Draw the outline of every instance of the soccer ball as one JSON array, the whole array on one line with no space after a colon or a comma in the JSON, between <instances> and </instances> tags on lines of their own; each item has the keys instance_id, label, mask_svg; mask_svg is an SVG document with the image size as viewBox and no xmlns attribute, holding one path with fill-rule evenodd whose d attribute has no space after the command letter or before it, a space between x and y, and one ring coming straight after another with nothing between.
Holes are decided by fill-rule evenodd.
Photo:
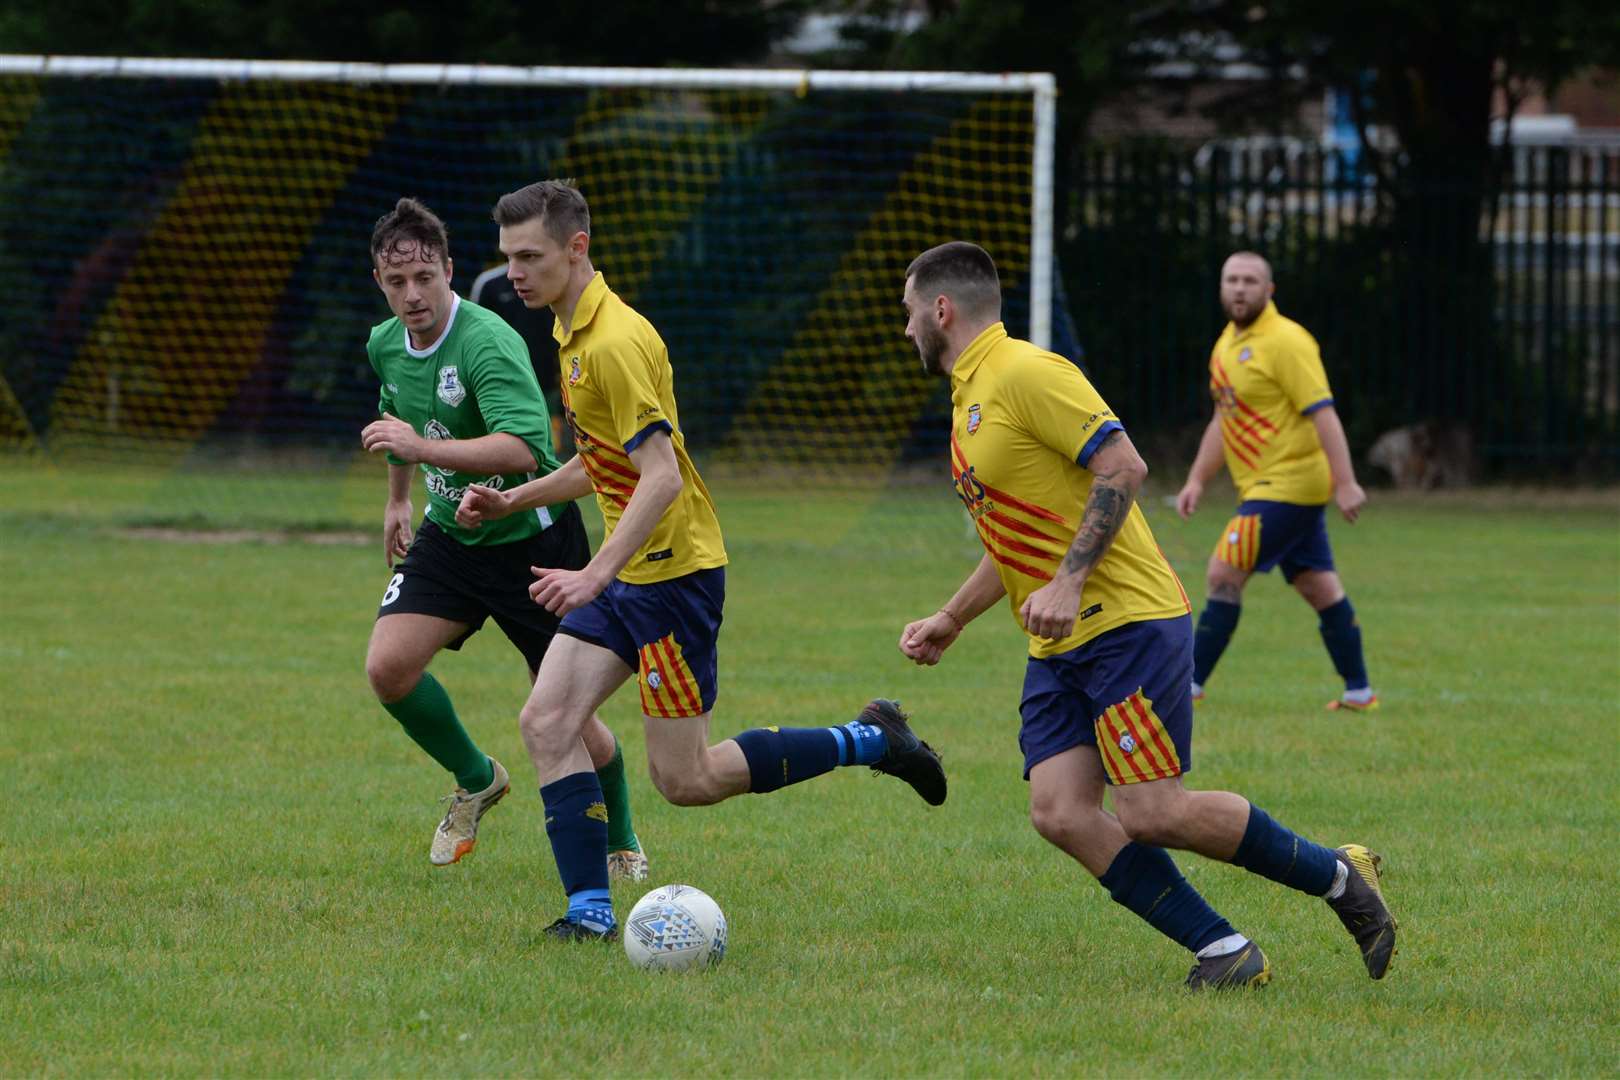
<instances>
[{"instance_id":1,"label":"soccer ball","mask_svg":"<svg viewBox=\"0 0 1620 1080\"><path fill-rule=\"evenodd\" d=\"M705 892L688 885L670 884L647 893L632 907L624 927L623 940L625 952L635 967L651 970L681 970L719 965L725 954L728 930L726 918L716 902Z\"/></svg>"}]
</instances>

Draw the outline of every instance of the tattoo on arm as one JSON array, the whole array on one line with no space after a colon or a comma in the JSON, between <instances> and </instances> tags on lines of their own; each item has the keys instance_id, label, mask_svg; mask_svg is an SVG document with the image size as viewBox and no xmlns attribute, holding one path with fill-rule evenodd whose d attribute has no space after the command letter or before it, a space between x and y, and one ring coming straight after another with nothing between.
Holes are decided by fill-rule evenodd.
<instances>
[{"instance_id":1,"label":"tattoo on arm","mask_svg":"<svg viewBox=\"0 0 1620 1080\"><path fill-rule=\"evenodd\" d=\"M1063 560L1061 570L1067 574L1089 569L1102 557L1122 526L1132 504L1134 494L1130 486L1115 473L1098 474L1094 479L1079 529ZM1098 453L1122 437L1123 433L1115 430L1097 448Z\"/></svg>"}]
</instances>

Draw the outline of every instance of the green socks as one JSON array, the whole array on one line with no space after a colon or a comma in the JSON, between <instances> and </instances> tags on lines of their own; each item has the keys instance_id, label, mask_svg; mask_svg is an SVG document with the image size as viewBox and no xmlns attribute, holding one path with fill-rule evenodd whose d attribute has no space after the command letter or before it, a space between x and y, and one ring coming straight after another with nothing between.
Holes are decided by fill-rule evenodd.
<instances>
[{"instance_id":1,"label":"green socks","mask_svg":"<svg viewBox=\"0 0 1620 1080\"><path fill-rule=\"evenodd\" d=\"M493 782L493 767L489 759L473 742L459 720L448 694L431 673L424 673L420 681L403 699L382 705L402 726L410 737L439 764L454 775L458 786L474 793L484 790ZM621 769L621 798L626 798L623 794Z\"/></svg>"},{"instance_id":2,"label":"green socks","mask_svg":"<svg viewBox=\"0 0 1620 1080\"><path fill-rule=\"evenodd\" d=\"M611 762L595 771L601 786L608 815L608 851L626 850L640 851L639 843L635 834L631 814L629 794L624 772L624 761L621 747L615 737L615 751Z\"/></svg>"},{"instance_id":3,"label":"green socks","mask_svg":"<svg viewBox=\"0 0 1620 1080\"><path fill-rule=\"evenodd\" d=\"M439 764L456 777L457 784L469 792L481 792L493 782L493 767L489 759L474 743L461 724L448 694L432 674L425 672L413 690L399 701L384 704L384 708L400 723L410 737ZM624 850L641 851L633 826L622 751L616 739L613 759L596 773L602 788L609 821L608 845L609 851Z\"/></svg>"}]
</instances>

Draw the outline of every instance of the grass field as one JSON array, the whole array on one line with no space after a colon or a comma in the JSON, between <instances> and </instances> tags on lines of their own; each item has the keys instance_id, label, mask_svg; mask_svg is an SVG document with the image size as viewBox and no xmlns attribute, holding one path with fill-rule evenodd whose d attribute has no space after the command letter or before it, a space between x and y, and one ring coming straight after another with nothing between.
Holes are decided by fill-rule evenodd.
<instances>
[{"instance_id":1,"label":"grass field","mask_svg":"<svg viewBox=\"0 0 1620 1080\"><path fill-rule=\"evenodd\" d=\"M1336 684L1308 611L1275 580L1251 586L1241 629L1199 712L1191 786L1235 789L1323 843L1366 842L1387 855L1386 893L1402 922L1399 957L1385 982L1368 981L1351 941L1323 905L1227 866L1178 855L1192 882L1271 955L1277 977L1258 994L1189 996L1180 989L1190 958L1124 911L1029 828L1016 744L1021 637L1002 610L981 619L938 669L913 669L894 649L903 622L936 609L978 557L946 484L881 491L772 487L713 477L732 559L716 736L761 723L807 725L846 720L870 695L900 696L947 761L951 799L933 811L897 782L856 770L706 810L667 807L647 783L633 694L605 710L630 755L639 828L659 882L688 881L713 893L733 925L726 964L693 977L641 974L614 948L552 946L538 936L562 904L535 790L513 721L526 689L521 662L493 627L434 666L478 741L512 767L515 791L486 821L477 853L453 869L430 868L426 848L448 783L369 696L360 661L385 572L377 542L382 482L375 469L295 479L14 468L0 475L0 765L16 784L0 835L0 1075L1402 1075L1613 1075L1620 1071L1620 861L1616 857L1620 708L1620 500L1493 494L1420 501L1378 496L1360 526L1332 528L1385 709L1367 718L1323 713ZM1149 520L1196 601L1224 504L1183 525L1154 496ZM221 541L124 531L127 525L295 530ZM617 890L621 915L642 889Z\"/></svg>"}]
</instances>

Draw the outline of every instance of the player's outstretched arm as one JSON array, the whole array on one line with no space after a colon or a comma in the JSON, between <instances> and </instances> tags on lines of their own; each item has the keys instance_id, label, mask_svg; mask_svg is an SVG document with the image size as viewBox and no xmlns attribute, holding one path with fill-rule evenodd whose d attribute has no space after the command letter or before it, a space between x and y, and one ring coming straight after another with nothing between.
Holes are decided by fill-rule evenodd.
<instances>
[{"instance_id":1,"label":"player's outstretched arm","mask_svg":"<svg viewBox=\"0 0 1620 1080\"><path fill-rule=\"evenodd\" d=\"M577 455L554 472L506 491L477 484L469 485L456 511L456 523L465 528L476 528L488 521L498 520L516 512L546 505L551 505L583 497L591 492L590 479Z\"/></svg>"},{"instance_id":2,"label":"player's outstretched arm","mask_svg":"<svg viewBox=\"0 0 1620 1080\"><path fill-rule=\"evenodd\" d=\"M938 663L944 650L954 642L968 623L995 604L1005 595L1005 591L988 553L949 601L937 613L909 623L902 632L899 643L902 653L919 665L930 666Z\"/></svg>"},{"instance_id":3,"label":"player's outstretched arm","mask_svg":"<svg viewBox=\"0 0 1620 1080\"><path fill-rule=\"evenodd\" d=\"M1106 436L1085 467L1094 473L1091 490L1077 533L1052 580L1029 595L1019 611L1020 621L1032 636L1053 640L1069 636L1078 617L1084 583L1097 563L1103 558L1125 520L1149 469L1122 428Z\"/></svg>"},{"instance_id":4,"label":"player's outstretched arm","mask_svg":"<svg viewBox=\"0 0 1620 1080\"><path fill-rule=\"evenodd\" d=\"M1347 522L1354 523L1367 500L1366 494L1356 480L1346 435L1333 405L1324 405L1311 412L1311 417L1330 467L1336 503Z\"/></svg>"},{"instance_id":5,"label":"player's outstretched arm","mask_svg":"<svg viewBox=\"0 0 1620 1080\"><path fill-rule=\"evenodd\" d=\"M1177 511L1183 519L1187 519L1196 511L1205 486L1218 472L1224 460L1219 414L1215 414L1205 430L1186 481L1176 500Z\"/></svg>"},{"instance_id":6,"label":"player's outstretched arm","mask_svg":"<svg viewBox=\"0 0 1620 1080\"><path fill-rule=\"evenodd\" d=\"M659 430L649 435L629 454L640 475L616 527L589 563L581 570L532 567L537 579L528 588L532 599L559 617L591 602L611 582L648 539L662 516L679 495L684 484L669 433Z\"/></svg>"}]
</instances>

